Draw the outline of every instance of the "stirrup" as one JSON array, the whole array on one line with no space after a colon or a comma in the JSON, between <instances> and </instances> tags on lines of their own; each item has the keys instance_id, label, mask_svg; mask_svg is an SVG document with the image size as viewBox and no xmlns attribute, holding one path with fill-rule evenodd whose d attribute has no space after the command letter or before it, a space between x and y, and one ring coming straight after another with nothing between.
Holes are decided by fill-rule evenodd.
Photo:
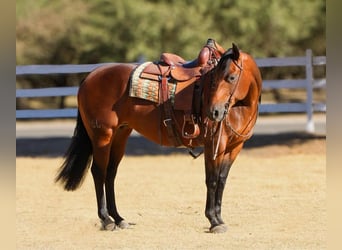
<instances>
[{"instance_id":1,"label":"stirrup","mask_svg":"<svg viewBox=\"0 0 342 250\"><path fill-rule=\"evenodd\" d=\"M189 115L187 114L185 115L184 116L184 120L182 130L182 136L187 139L193 139L199 136L200 132L200 129L197 123L194 122L194 120L193 115ZM189 134L189 127L191 132Z\"/></svg>"}]
</instances>

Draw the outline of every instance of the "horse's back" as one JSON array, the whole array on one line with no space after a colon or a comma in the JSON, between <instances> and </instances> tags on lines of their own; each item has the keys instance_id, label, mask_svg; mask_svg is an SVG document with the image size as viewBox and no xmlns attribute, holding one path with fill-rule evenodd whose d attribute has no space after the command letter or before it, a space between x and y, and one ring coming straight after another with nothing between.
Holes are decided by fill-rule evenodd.
<instances>
[{"instance_id":1,"label":"horse's back","mask_svg":"<svg viewBox=\"0 0 342 250\"><path fill-rule=\"evenodd\" d=\"M92 71L85 79L79 89L78 96L86 95L89 99L99 98L103 101L106 101L106 97L109 96L112 98L119 98L126 90L131 72L135 65L133 64L107 64L99 67Z\"/></svg>"}]
</instances>

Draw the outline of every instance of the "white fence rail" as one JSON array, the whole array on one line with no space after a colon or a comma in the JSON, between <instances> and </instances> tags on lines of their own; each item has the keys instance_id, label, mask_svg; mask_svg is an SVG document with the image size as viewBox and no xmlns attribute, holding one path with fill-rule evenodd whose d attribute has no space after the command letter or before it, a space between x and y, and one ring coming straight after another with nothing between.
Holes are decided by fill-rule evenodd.
<instances>
[{"instance_id":1,"label":"white fence rail","mask_svg":"<svg viewBox=\"0 0 342 250\"><path fill-rule=\"evenodd\" d=\"M326 88L326 79L314 79L314 66L326 65L326 56L321 56L313 57L311 49L307 49L305 57L268 58L256 59L257 64L260 68L273 67L285 67L290 66L301 67L305 67L306 77L303 79L289 79L263 80L263 89L276 89L289 88L306 89L306 102L290 103L261 103L260 108L260 113L307 113L307 123L306 130L310 132L314 132L313 112L326 112L326 103L316 103L313 99L313 90L316 88ZM16 75L51 74L87 73L104 64L85 64L83 65L28 65L16 67ZM67 108L63 109L42 109L16 110L16 119L39 118L69 118L76 117L77 113L77 108ZM55 87L55 88L21 89L16 89L16 98L33 97L31 98L40 97L73 96L77 95L78 87Z\"/></svg>"}]
</instances>

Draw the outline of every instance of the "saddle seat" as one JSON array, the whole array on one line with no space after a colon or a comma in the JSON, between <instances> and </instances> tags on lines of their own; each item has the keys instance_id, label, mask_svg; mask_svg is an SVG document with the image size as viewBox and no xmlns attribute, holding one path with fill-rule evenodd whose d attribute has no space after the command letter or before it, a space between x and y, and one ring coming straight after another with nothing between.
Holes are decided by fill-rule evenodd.
<instances>
[{"instance_id":1,"label":"saddle seat","mask_svg":"<svg viewBox=\"0 0 342 250\"><path fill-rule=\"evenodd\" d=\"M199 78L201 75L200 67L186 68L179 64L174 64L172 65L166 64L162 62L155 62L146 66L142 73L141 72L141 77L146 78L157 80L161 80L162 77L166 77L170 80L171 78L177 81L187 81L194 78Z\"/></svg>"},{"instance_id":2,"label":"saddle seat","mask_svg":"<svg viewBox=\"0 0 342 250\"><path fill-rule=\"evenodd\" d=\"M164 52L164 53L161 54L160 58L160 62L162 62L166 64L171 66L172 65L183 65L187 62L183 58L176 54Z\"/></svg>"}]
</instances>

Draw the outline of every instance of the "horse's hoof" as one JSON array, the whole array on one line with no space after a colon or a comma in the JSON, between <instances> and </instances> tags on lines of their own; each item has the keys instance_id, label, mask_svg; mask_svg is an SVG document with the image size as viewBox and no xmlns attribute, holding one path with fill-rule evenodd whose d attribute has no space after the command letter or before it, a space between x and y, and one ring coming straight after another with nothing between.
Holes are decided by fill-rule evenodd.
<instances>
[{"instance_id":1,"label":"horse's hoof","mask_svg":"<svg viewBox=\"0 0 342 250\"><path fill-rule=\"evenodd\" d=\"M114 221L111 217L108 217L104 220L102 220L102 226L103 230L112 231L116 229L116 225Z\"/></svg>"},{"instance_id":2,"label":"horse's hoof","mask_svg":"<svg viewBox=\"0 0 342 250\"><path fill-rule=\"evenodd\" d=\"M123 220L118 224L116 225L121 229L126 229L130 227L130 224L124 220Z\"/></svg>"},{"instance_id":3,"label":"horse's hoof","mask_svg":"<svg viewBox=\"0 0 342 250\"><path fill-rule=\"evenodd\" d=\"M227 226L223 224L219 224L221 225L214 226L210 228L210 233L225 233L227 230Z\"/></svg>"}]
</instances>

